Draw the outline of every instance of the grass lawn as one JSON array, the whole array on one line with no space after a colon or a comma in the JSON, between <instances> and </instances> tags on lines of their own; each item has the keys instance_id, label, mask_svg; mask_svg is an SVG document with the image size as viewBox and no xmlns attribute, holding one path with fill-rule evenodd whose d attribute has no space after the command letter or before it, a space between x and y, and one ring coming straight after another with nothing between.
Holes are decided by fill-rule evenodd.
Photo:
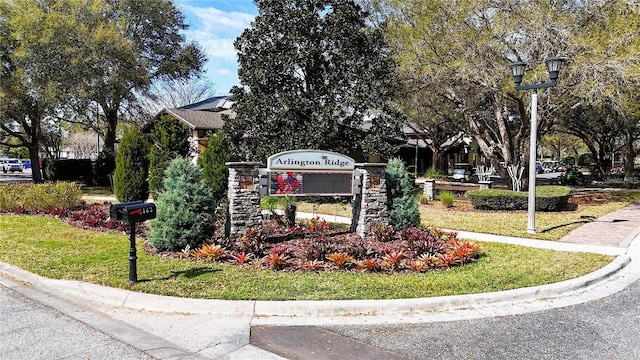
<instances>
[{"instance_id":1,"label":"grass lawn","mask_svg":"<svg viewBox=\"0 0 640 360\"><path fill-rule=\"evenodd\" d=\"M640 200L640 191L603 191L597 192L578 201L572 199L570 204L573 209L568 211L556 212L536 212L536 234L528 234L526 230L528 216L527 211L484 211L474 210L468 198L455 198L453 207L446 208L438 201L432 201L419 207L422 226L492 234L546 240L558 240L574 229L587 222L623 208L635 201ZM351 217L351 206L343 204L314 204L303 202L298 202L298 210L304 212L344 216Z\"/></svg>"},{"instance_id":2,"label":"grass lawn","mask_svg":"<svg viewBox=\"0 0 640 360\"><path fill-rule=\"evenodd\" d=\"M632 200L618 200L595 203L585 206L580 206L574 211L552 212L536 212L536 234L528 234L526 230L528 216L527 211L475 211L469 202L464 200L455 200L453 208L446 208L436 201L420 206L421 220L422 224L429 227L443 228L448 229L536 239L547 240L558 240L575 228L593 219L621 209L630 204Z\"/></svg>"},{"instance_id":3,"label":"grass lawn","mask_svg":"<svg viewBox=\"0 0 640 360\"><path fill-rule=\"evenodd\" d=\"M478 262L467 266L433 273L392 275L345 272L278 272L221 264L170 259L144 254L140 240L138 246L138 283L132 286L133 290L164 295L199 298L275 300L384 299L441 296L504 290L556 282L576 277L598 269L610 262L612 257L592 254L566 253L501 244L482 243L482 256ZM129 243L127 235L98 232L74 228L52 217L4 215L0 217L0 260L49 278L77 280L128 289L128 257Z\"/></svg>"}]
</instances>

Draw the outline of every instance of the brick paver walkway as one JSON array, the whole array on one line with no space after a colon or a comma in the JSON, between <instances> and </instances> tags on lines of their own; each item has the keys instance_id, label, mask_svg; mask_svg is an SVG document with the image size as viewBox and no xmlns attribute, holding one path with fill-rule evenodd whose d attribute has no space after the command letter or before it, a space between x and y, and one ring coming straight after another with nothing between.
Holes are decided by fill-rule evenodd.
<instances>
[{"instance_id":1,"label":"brick paver walkway","mask_svg":"<svg viewBox=\"0 0 640 360\"><path fill-rule=\"evenodd\" d=\"M585 244L609 246L620 247L627 247L631 241L640 231L640 203L634 203L618 211L606 215L593 221L587 223L574 230L562 238L560 241L579 244Z\"/></svg>"}]
</instances>

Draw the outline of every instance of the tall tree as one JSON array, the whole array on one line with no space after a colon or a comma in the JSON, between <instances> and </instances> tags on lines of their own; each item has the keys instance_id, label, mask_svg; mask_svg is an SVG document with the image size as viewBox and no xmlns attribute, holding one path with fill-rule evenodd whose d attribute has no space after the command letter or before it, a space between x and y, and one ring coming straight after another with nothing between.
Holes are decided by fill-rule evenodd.
<instances>
[{"instance_id":1,"label":"tall tree","mask_svg":"<svg viewBox=\"0 0 640 360\"><path fill-rule=\"evenodd\" d=\"M228 186L228 166L224 164L232 160L230 145L228 141L221 130L217 132L209 135L207 147L203 154L197 160L198 165L202 170L203 182L211 188L213 196L216 202L221 202L225 197Z\"/></svg>"},{"instance_id":2,"label":"tall tree","mask_svg":"<svg viewBox=\"0 0 640 360\"><path fill-rule=\"evenodd\" d=\"M393 44L399 71L415 91L432 94L425 100L435 107L433 100L448 102L453 115L463 117L467 132L475 138L481 150L503 177L507 177L506 169L500 164L524 164L528 137L530 130L529 121L528 92L516 93L509 72L509 66L513 61L523 59L540 64L546 57L567 51L567 36L561 20L567 11L558 5L535 1L528 2L488 0L464 0L452 2L437 0L424 0L408 2L397 0L383 0L377 3L389 16L388 42ZM546 100L543 92L538 127L543 133L548 126L548 110L554 106L553 102ZM532 81L544 80L542 70L539 66L527 80Z\"/></svg>"},{"instance_id":3,"label":"tall tree","mask_svg":"<svg viewBox=\"0 0 640 360\"><path fill-rule=\"evenodd\" d=\"M100 105L106 124L104 149L113 152L114 144L116 140L116 128L119 117L126 107L136 102L136 93L144 93L149 87L152 81L160 78L177 79L188 78L199 73L204 62L204 56L201 50L196 44L187 42L181 32L187 28L184 17L173 2L169 0L94 0L96 11L92 19L86 19L85 39L79 39L78 46L82 49L83 55L77 65L83 69L82 80L79 89L82 97Z\"/></svg>"},{"instance_id":4,"label":"tall tree","mask_svg":"<svg viewBox=\"0 0 640 360\"><path fill-rule=\"evenodd\" d=\"M577 19L574 23L574 36L579 50L571 55L569 84L572 90L569 94L574 106L593 113L600 113L600 120L617 128L618 141L624 144L625 172L625 181L633 179L634 169L635 149L633 145L640 135L640 75L640 38L637 34L637 30L640 26L640 6L636 1L620 0L601 2L589 2L576 7ZM611 162L609 158L617 146L611 145L601 149L598 141L589 141L589 145L601 175L606 174ZM574 117L567 119L569 129L577 130L576 136L581 130L582 119ZM596 139L604 133L591 135ZM610 138L617 135L611 132L607 134Z\"/></svg>"},{"instance_id":5,"label":"tall tree","mask_svg":"<svg viewBox=\"0 0 640 360\"><path fill-rule=\"evenodd\" d=\"M85 115L98 104L106 124L104 148L113 155L118 120L122 112L137 102L136 94L144 93L153 79L165 78L172 79L188 78L201 70L204 59L202 52L195 44L187 43L181 33L186 27L183 16L170 0L17 0L0 2L0 55L2 62L0 138L16 138L29 149L35 181L41 181L38 165L38 155L43 137L42 128L43 123L60 116L65 108L71 108Z\"/></svg>"},{"instance_id":6,"label":"tall tree","mask_svg":"<svg viewBox=\"0 0 640 360\"><path fill-rule=\"evenodd\" d=\"M243 86L232 89L237 101L235 109L238 116L226 122L225 129L241 154L252 159L261 160L274 153L297 148L326 149L348 153L360 150L365 154L390 153L392 148L387 138L401 137L401 117L389 104L395 89L394 66L381 30L368 24L368 14L353 0L256 0L258 15L252 24L235 42L239 60L239 77Z\"/></svg>"},{"instance_id":7,"label":"tall tree","mask_svg":"<svg viewBox=\"0 0 640 360\"><path fill-rule=\"evenodd\" d=\"M69 90L77 74L69 67L71 60L79 55L77 49L70 45L76 37L80 26L77 20L87 13L85 8L79 5L85 1L77 0L64 1L58 0L37 1L33 0L17 0L0 2L0 57L1 61L0 78L0 143L9 146L24 146L28 149L33 171L32 175L34 182L42 182L39 155L46 131L45 127L52 119L60 105L71 97Z\"/></svg>"}]
</instances>

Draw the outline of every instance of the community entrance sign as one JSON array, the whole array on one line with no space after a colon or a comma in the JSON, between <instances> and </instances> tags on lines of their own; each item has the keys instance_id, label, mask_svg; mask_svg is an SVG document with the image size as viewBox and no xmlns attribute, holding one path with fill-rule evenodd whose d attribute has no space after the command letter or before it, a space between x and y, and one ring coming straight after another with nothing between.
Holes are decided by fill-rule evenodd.
<instances>
[{"instance_id":1,"label":"community entrance sign","mask_svg":"<svg viewBox=\"0 0 640 360\"><path fill-rule=\"evenodd\" d=\"M269 157L267 162L268 180L268 194L273 195L350 195L354 195L354 160L347 156L337 153L319 150L294 150L276 154Z\"/></svg>"}]
</instances>

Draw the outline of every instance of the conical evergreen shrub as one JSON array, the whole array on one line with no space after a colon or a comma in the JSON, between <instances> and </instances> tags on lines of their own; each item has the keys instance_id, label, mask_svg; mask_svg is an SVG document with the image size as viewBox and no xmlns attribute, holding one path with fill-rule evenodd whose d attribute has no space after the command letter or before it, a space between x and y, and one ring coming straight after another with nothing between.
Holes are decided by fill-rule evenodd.
<instances>
[{"instance_id":1,"label":"conical evergreen shrub","mask_svg":"<svg viewBox=\"0 0 640 360\"><path fill-rule=\"evenodd\" d=\"M136 200L147 200L149 195L148 172L149 161L148 158L148 144L145 138L139 131L137 127L132 126L127 128L120 142L117 153L114 177L114 191L118 201L125 202Z\"/></svg>"},{"instance_id":2,"label":"conical evergreen shrub","mask_svg":"<svg viewBox=\"0 0 640 360\"><path fill-rule=\"evenodd\" d=\"M162 189L165 171L171 160L180 157L187 157L191 149L189 139L189 131L187 127L177 120L169 117L164 116L156 121L151 136L152 145L149 158L150 159L149 170L149 185L150 191L155 198Z\"/></svg>"},{"instance_id":3,"label":"conical evergreen shrub","mask_svg":"<svg viewBox=\"0 0 640 360\"><path fill-rule=\"evenodd\" d=\"M198 165L202 168L203 174L203 181L211 187L213 194L217 201L224 200L228 186L228 166L224 165L231 160L231 150L229 142L225 139L222 130L210 135L207 147L203 154L198 159Z\"/></svg>"},{"instance_id":4,"label":"conical evergreen shrub","mask_svg":"<svg viewBox=\"0 0 640 360\"><path fill-rule=\"evenodd\" d=\"M415 188L412 179L402 161L396 158L390 160L386 168L385 173L386 185L389 209L389 222L395 230L400 230L411 227L417 227L420 223L420 217Z\"/></svg>"},{"instance_id":5,"label":"conical evergreen shrub","mask_svg":"<svg viewBox=\"0 0 640 360\"><path fill-rule=\"evenodd\" d=\"M177 158L170 162L165 173L165 179L163 183L164 191L160 193L155 201L157 209L157 218L149 222L150 228L148 238L153 247L159 250L179 251L184 249L188 246L192 249L196 249L201 245L212 235L214 228L214 216L216 204L209 187L202 182L202 174L201 169L193 165L187 158Z\"/></svg>"}]
</instances>

